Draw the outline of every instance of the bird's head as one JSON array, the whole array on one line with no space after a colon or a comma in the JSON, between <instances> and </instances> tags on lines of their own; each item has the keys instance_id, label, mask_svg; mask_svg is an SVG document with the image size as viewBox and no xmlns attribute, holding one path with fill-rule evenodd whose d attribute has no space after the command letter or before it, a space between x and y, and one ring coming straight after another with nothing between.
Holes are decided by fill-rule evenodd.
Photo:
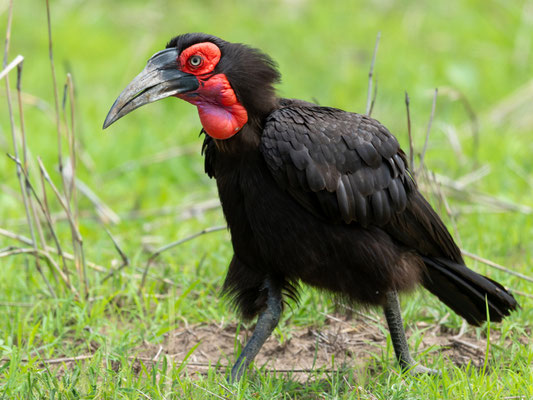
<instances>
[{"instance_id":1,"label":"bird's head","mask_svg":"<svg viewBox=\"0 0 533 400\"><path fill-rule=\"evenodd\" d=\"M143 71L129 83L116 100L109 112L103 125L104 129L125 115L141 106L173 95L197 106L201 122L207 134L217 139L227 139L239 132L250 119L262 119L275 107L276 97L273 85L279 81L280 76L272 59L258 50L242 44L228 42L210 35L198 33L190 33L175 37L167 45L166 49L154 54L148 61Z\"/></svg>"}]
</instances>

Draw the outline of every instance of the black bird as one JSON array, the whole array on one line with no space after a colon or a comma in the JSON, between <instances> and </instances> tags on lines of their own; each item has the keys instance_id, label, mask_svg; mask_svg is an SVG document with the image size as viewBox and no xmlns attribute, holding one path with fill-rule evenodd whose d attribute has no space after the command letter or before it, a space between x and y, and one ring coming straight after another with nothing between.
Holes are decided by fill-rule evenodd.
<instances>
[{"instance_id":1,"label":"black bird","mask_svg":"<svg viewBox=\"0 0 533 400\"><path fill-rule=\"evenodd\" d=\"M258 318L254 332L231 371L231 379L239 379L279 321L284 296L297 297L298 284L303 283L332 292L353 303L383 306L397 358L402 368L417 372L435 372L415 363L408 350L397 293L422 285L471 324L478 325L487 320L487 309L491 321L500 321L517 307L517 302L502 285L467 268L457 246L439 217L419 192L397 140L381 123L367 116L277 96L273 85L281 79L272 58L256 49L201 33L190 33L174 37L163 50L152 56L144 69L120 94L105 119L104 128L140 106L172 95L196 105L205 135L203 146L206 173L216 180L224 214L230 230L234 252L223 288L245 319Z\"/></svg>"}]
</instances>

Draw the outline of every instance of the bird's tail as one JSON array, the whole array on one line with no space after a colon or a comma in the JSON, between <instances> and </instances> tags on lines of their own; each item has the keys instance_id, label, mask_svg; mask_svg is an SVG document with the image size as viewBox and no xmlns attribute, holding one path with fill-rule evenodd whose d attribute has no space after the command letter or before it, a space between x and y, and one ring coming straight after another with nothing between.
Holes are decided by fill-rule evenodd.
<instances>
[{"instance_id":1,"label":"bird's tail","mask_svg":"<svg viewBox=\"0 0 533 400\"><path fill-rule=\"evenodd\" d=\"M467 320L470 324L478 325L487 320L487 305L490 321L499 322L512 311L518 307L518 303L512 295L499 283L475 272L462 265L447 259L431 257L422 257L427 268L422 285L458 314Z\"/></svg>"}]
</instances>

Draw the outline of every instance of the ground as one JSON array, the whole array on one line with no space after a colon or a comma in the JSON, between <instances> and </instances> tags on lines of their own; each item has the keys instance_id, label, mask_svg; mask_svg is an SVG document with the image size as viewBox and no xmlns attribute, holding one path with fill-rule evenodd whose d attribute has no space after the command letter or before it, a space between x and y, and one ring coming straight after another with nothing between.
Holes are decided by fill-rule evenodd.
<instances>
[{"instance_id":1,"label":"ground","mask_svg":"<svg viewBox=\"0 0 533 400\"><path fill-rule=\"evenodd\" d=\"M308 379L313 370L331 370L333 359L337 368L348 368L356 370L376 366L371 364L372 355L385 353L387 346L387 334L383 326L383 322L369 316L348 318L342 314L334 315L327 314L327 325L320 328L309 327L291 330L290 337L282 342L273 338L266 343L255 361L256 367L273 371L298 374L297 379ZM231 324L223 327L213 324L187 326L165 334L164 342L158 345L146 343L138 348L138 359L143 361L154 360L167 356L177 362L186 359L188 373L197 372L204 373L212 364L223 371L228 368L228 360L232 360L235 349L237 325ZM448 362L463 367L470 364L478 368L482 368L485 358L487 342L486 337L477 337L473 330L466 333L452 332L443 325L422 323L416 323L413 329L422 332L420 341L414 354L423 353L428 355L439 354ZM253 331L240 329L239 340L243 345ZM491 338L497 344L500 335L497 331ZM527 345L527 339L517 334L517 339ZM514 338L510 336L504 345L509 345ZM392 359L389 366L398 369Z\"/></svg>"}]
</instances>

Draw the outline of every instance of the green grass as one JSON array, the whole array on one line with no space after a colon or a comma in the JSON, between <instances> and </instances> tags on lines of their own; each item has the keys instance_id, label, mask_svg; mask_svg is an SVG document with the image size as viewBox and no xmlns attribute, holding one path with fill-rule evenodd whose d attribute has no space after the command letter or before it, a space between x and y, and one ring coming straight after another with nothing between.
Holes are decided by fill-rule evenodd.
<instances>
[{"instance_id":1,"label":"green grass","mask_svg":"<svg viewBox=\"0 0 533 400\"><path fill-rule=\"evenodd\" d=\"M434 87L441 89L425 164L438 173L456 180L482 165L490 166L490 173L469 186L498 198L532 207L533 153L531 103L513 104L508 116L494 120L503 100L530 82L533 59L533 3L473 0L440 2L392 1L355 2L285 1L219 2L213 1L169 2L56 0L51 2L55 60L60 88L68 71L73 75L76 93L76 130L81 154L77 176L122 218L119 224L107 226L131 261L131 265L102 284L103 274L89 268L90 301L76 299L44 269L59 297L51 297L30 256L0 257L0 398L90 398L383 399L474 399L533 398L533 351L531 345L532 298L518 296L522 308L500 324L489 326L502 337L492 342L486 368L458 367L434 351L416 355L424 364L442 369L442 376L399 377L390 344L375 353L366 367L350 370L335 363L336 373L317 370L303 383L298 375L255 370L238 385L227 385L224 371L211 367L205 375L192 374L180 362L162 357L155 363L133 361L145 342L159 346L167 333L186 324L237 322L227 303L219 298L219 290L232 252L227 232L210 233L162 254L153 265L142 295L138 294L141 273L152 250L210 226L225 224L220 208L183 220L179 211L217 195L214 183L204 175L198 135L200 125L194 108L173 98L144 107L103 132L100 127L111 104L126 84L144 67L145 61L175 34L193 31L213 33L228 40L248 43L264 50L278 62L284 78L279 93L357 112L365 112L368 69L377 32L382 31L375 72L378 80L378 96L373 115L397 135L405 150L408 145L403 91L409 91L414 135L418 150L422 147ZM48 57L45 3L15 1L10 60L17 54L25 55L22 89L28 95L24 107L26 130L32 160L40 155L55 182L59 184L52 84ZM530 276L533 259L533 216L517 212L501 212L450 196L463 248ZM87 259L108 269L117 267L121 260L90 202L80 195L80 227ZM295 329L324 326L325 317L316 310L332 313L336 307L328 297L306 287L300 306L286 311L274 340L285 340ZM0 157L0 227L28 236L14 165L7 157ZM449 311L429 294L418 292L403 299L404 317L409 327L419 320L435 325ZM532 294L530 283L468 259L469 266L519 291ZM4 90L0 105L0 153L13 153ZM162 162L141 165L138 161L169 149L191 146L198 150ZM476 152L467 111L452 91L463 93L479 119L479 147ZM62 245L71 252L69 224L62 219L55 224ZM43 365L40 360L92 354L92 358L64 364ZM453 127L462 147L462 157L455 153L444 131ZM6 32L7 0L0 1L0 32ZM461 319L451 314L444 324L448 330L459 330ZM112 171L132 159L138 166L123 172ZM416 347L422 333L413 328L409 345ZM490 327L470 328L477 337L485 337ZM0 249L20 243L0 236ZM33 160L30 169L33 181L37 184L38 171ZM134 219L132 211L156 212ZM165 206L177 208L168 214L156 213ZM50 200L53 212L61 211L57 202ZM159 280L166 276L172 285Z\"/></svg>"}]
</instances>

